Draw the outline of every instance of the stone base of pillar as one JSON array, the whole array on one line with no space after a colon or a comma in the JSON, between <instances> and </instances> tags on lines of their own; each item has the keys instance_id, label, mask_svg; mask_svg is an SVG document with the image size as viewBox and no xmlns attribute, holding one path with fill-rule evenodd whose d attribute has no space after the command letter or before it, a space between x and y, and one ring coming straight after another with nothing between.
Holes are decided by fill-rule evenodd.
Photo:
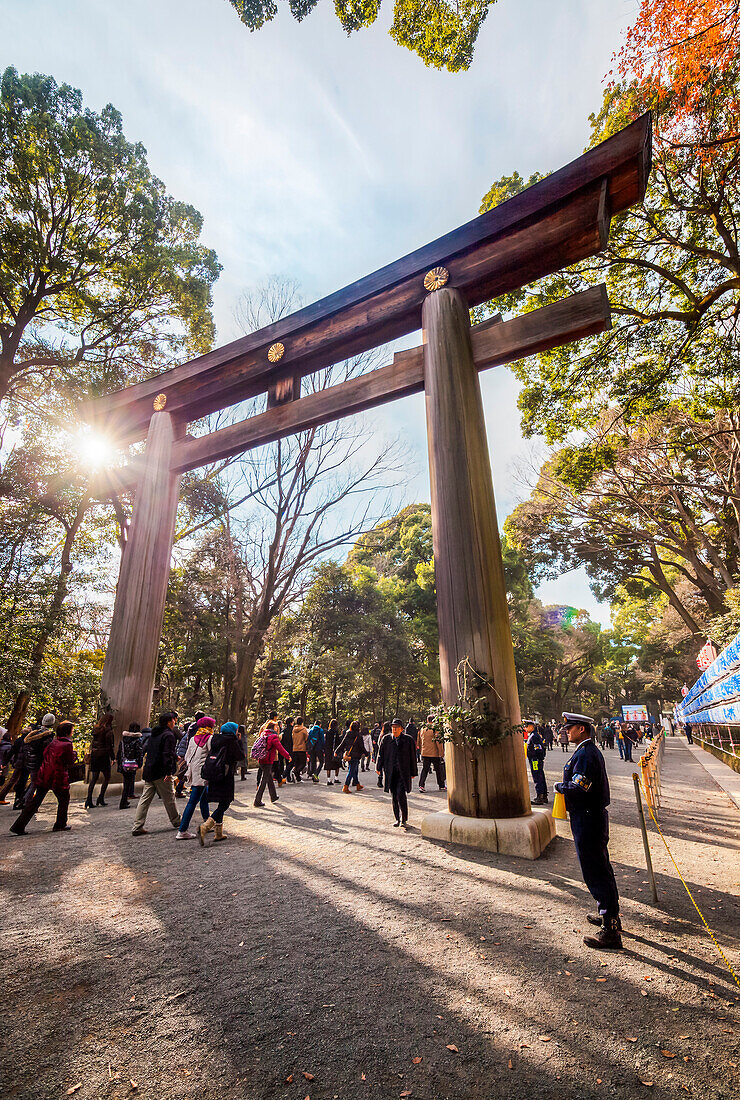
<instances>
[{"instance_id":1,"label":"stone base of pillar","mask_svg":"<svg viewBox=\"0 0 740 1100\"><path fill-rule=\"evenodd\" d=\"M514 818L476 818L453 815L446 811L428 814L421 820L421 835L426 838L464 845L502 854L532 860L539 858L557 833L550 809L534 808L530 814Z\"/></svg>"}]
</instances>

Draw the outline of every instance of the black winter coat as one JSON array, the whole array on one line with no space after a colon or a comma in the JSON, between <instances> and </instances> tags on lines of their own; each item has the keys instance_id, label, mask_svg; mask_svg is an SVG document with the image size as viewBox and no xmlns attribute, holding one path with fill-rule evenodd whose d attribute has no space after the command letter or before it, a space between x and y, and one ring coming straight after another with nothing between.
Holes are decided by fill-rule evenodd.
<instances>
[{"instance_id":1,"label":"black winter coat","mask_svg":"<svg viewBox=\"0 0 740 1100\"><path fill-rule=\"evenodd\" d=\"M209 755L217 755L221 749L225 749L225 757L227 765L227 773L224 779L207 781L209 802L233 801L235 791L234 784L235 767L246 757L238 735L215 733L212 738L209 747Z\"/></svg>"},{"instance_id":2,"label":"black winter coat","mask_svg":"<svg viewBox=\"0 0 740 1100\"><path fill-rule=\"evenodd\" d=\"M36 771L41 765L43 758L44 751L54 738L54 730L42 729L44 730L32 730L26 737L24 743L24 765L30 771Z\"/></svg>"},{"instance_id":3,"label":"black winter coat","mask_svg":"<svg viewBox=\"0 0 740 1100\"><path fill-rule=\"evenodd\" d=\"M379 749L376 766L378 771L382 771L384 779L384 788L386 792L391 791L391 781L395 770L399 771L403 780L406 791L410 792L412 788L412 777L417 776L417 756L416 745L412 738L405 734L401 734L398 738L387 736L382 739Z\"/></svg>"},{"instance_id":4,"label":"black winter coat","mask_svg":"<svg viewBox=\"0 0 740 1100\"><path fill-rule=\"evenodd\" d=\"M360 730L356 734L349 730L342 739L340 744L334 750L337 756L341 758L345 753L349 753L351 759L360 759L365 753L364 739Z\"/></svg>"},{"instance_id":5,"label":"black winter coat","mask_svg":"<svg viewBox=\"0 0 740 1100\"><path fill-rule=\"evenodd\" d=\"M145 744L145 761L142 775L145 781L151 782L174 774L176 770L176 735L174 731L168 728L155 727Z\"/></svg>"}]
</instances>

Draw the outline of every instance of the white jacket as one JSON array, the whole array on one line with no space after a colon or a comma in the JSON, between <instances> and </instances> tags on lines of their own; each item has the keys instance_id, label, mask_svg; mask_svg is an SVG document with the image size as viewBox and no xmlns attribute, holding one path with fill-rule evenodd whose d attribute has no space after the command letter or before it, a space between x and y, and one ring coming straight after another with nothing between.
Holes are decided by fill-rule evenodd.
<instances>
[{"instance_id":1,"label":"white jacket","mask_svg":"<svg viewBox=\"0 0 740 1100\"><path fill-rule=\"evenodd\" d=\"M204 745L198 745L194 736L188 744L185 756L185 762L187 769L186 781L192 785L197 786L204 786L204 781L201 776L201 768L208 754L212 737L212 733Z\"/></svg>"}]
</instances>

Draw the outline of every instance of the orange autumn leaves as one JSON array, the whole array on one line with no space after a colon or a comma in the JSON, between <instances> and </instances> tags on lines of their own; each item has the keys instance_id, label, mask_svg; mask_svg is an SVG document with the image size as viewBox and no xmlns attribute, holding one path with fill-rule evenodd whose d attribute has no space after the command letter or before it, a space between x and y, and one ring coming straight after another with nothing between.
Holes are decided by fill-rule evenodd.
<instances>
[{"instance_id":1,"label":"orange autumn leaves","mask_svg":"<svg viewBox=\"0 0 740 1100\"><path fill-rule=\"evenodd\" d=\"M701 140L709 136L706 132L708 126L716 127L718 115L736 114L737 105L734 95L736 72L740 58L740 0L649 0L641 0L638 17L627 33L625 43L616 58L619 77L625 81L636 80L650 96L669 106L668 117L663 120L664 134L674 140ZM717 134L716 130L711 136L713 143L727 141L729 134Z\"/></svg>"}]
</instances>

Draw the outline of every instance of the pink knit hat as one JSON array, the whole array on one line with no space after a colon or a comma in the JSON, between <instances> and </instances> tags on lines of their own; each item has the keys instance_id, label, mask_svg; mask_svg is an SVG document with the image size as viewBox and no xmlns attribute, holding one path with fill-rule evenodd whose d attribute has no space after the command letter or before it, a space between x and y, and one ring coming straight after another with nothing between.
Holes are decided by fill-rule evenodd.
<instances>
[{"instance_id":1,"label":"pink knit hat","mask_svg":"<svg viewBox=\"0 0 740 1100\"><path fill-rule=\"evenodd\" d=\"M205 716L199 720L196 728L215 728L216 723L213 717Z\"/></svg>"}]
</instances>

